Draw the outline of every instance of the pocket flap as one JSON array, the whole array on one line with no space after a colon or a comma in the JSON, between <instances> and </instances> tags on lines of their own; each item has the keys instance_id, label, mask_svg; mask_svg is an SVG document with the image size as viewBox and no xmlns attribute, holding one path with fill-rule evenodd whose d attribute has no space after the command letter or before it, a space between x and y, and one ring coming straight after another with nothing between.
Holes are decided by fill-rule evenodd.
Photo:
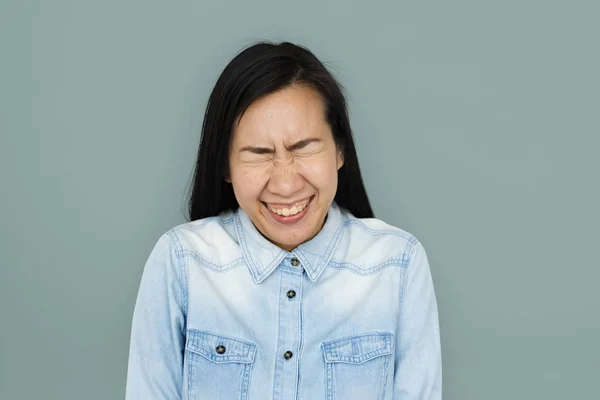
<instances>
[{"instance_id":1,"label":"pocket flap","mask_svg":"<svg viewBox=\"0 0 600 400\"><path fill-rule=\"evenodd\" d=\"M227 363L231 362L246 363L253 363L256 350L256 345L240 339L215 334L208 332L191 329L187 331L186 349L202 356L215 363Z\"/></svg>"},{"instance_id":2,"label":"pocket flap","mask_svg":"<svg viewBox=\"0 0 600 400\"><path fill-rule=\"evenodd\" d=\"M337 362L355 364L360 364L380 356L392 354L392 335L389 333L370 333L351 337L347 337L322 343L322 346L325 362L330 363Z\"/></svg>"}]
</instances>

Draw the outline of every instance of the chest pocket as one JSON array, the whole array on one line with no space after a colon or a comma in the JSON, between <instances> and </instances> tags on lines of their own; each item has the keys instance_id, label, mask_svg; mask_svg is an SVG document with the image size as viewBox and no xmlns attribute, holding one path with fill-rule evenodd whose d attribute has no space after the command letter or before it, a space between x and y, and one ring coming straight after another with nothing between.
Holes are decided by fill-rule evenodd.
<instances>
[{"instance_id":1,"label":"chest pocket","mask_svg":"<svg viewBox=\"0 0 600 400\"><path fill-rule=\"evenodd\" d=\"M392 353L392 335L388 333L372 333L338 339L322 343L322 349L325 362L325 380L326 386L325 391L327 400L341 399L348 400L378 400L383 399L388 380L389 366Z\"/></svg>"},{"instance_id":2,"label":"chest pocket","mask_svg":"<svg viewBox=\"0 0 600 400\"><path fill-rule=\"evenodd\" d=\"M250 377L256 353L256 345L252 343L239 339L191 329L187 331L186 352L186 365L188 385L188 400L205 399L217 400L222 399L238 399L243 400L248 399Z\"/></svg>"}]
</instances>

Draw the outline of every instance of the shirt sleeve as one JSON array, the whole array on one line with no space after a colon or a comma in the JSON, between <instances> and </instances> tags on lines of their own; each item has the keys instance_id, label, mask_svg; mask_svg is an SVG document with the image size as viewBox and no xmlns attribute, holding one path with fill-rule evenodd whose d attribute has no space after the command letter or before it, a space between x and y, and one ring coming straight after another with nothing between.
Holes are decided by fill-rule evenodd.
<instances>
[{"instance_id":1,"label":"shirt sleeve","mask_svg":"<svg viewBox=\"0 0 600 400\"><path fill-rule=\"evenodd\" d=\"M185 340L186 302L185 275L176 253L176 234L171 230L159 238L147 260L143 271L133 313L126 385L126 400L169 400L182 398L183 356Z\"/></svg>"},{"instance_id":2,"label":"shirt sleeve","mask_svg":"<svg viewBox=\"0 0 600 400\"><path fill-rule=\"evenodd\" d=\"M440 334L437 303L430 268L425 250L418 240L413 247L410 261L407 269L400 307L399 325L396 340L396 351L394 381L394 400L442 400L442 368Z\"/></svg>"}]
</instances>

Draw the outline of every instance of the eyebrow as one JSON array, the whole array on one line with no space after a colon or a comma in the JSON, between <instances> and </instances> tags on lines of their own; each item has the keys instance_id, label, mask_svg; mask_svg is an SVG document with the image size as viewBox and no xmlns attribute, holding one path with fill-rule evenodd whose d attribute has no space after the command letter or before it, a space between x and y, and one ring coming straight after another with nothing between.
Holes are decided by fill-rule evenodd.
<instances>
[{"instance_id":1,"label":"eyebrow","mask_svg":"<svg viewBox=\"0 0 600 400\"><path fill-rule=\"evenodd\" d=\"M238 152L250 152L256 154L273 154L275 151L271 148L255 146L243 146ZM289 151L292 151L301 149L314 142L319 142L322 140L318 138L308 138L299 141L285 148Z\"/></svg>"}]
</instances>

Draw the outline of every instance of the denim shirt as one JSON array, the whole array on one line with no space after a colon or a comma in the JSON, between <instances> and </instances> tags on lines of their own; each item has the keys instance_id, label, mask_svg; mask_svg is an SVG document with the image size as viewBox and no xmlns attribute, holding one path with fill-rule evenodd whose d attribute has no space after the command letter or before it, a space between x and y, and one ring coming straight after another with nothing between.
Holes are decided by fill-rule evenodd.
<instances>
[{"instance_id":1,"label":"denim shirt","mask_svg":"<svg viewBox=\"0 0 600 400\"><path fill-rule=\"evenodd\" d=\"M421 242L408 232L375 219L357 219L333 202L322 230L312 239L290 252L281 249L264 238L241 209L178 225L160 237L145 264L133 314L126 391L128 400L176 399L197 400L319 400L441 400L441 351L437 304L428 260Z\"/></svg>"}]
</instances>

